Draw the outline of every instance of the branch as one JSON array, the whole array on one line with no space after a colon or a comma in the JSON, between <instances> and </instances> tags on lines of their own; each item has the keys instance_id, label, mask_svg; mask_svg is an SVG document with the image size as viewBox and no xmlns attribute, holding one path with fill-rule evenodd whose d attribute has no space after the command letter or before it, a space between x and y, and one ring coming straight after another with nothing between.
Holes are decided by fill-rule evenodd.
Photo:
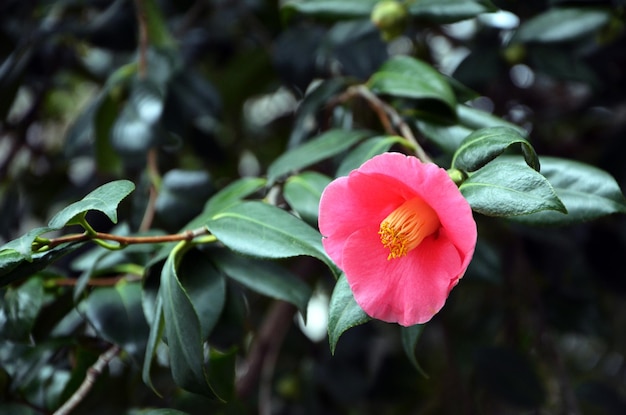
<instances>
[{"instance_id":1,"label":"branch","mask_svg":"<svg viewBox=\"0 0 626 415\"><path fill-rule=\"evenodd\" d=\"M98 360L87 370L85 378L80 386L68 400L58 409L52 415L67 415L84 399L91 389L96 380L113 358L117 356L121 349L116 345L115 345L99 356Z\"/></svg>"},{"instance_id":2,"label":"branch","mask_svg":"<svg viewBox=\"0 0 626 415\"><path fill-rule=\"evenodd\" d=\"M369 90L365 85L357 85L351 87L343 94L336 98L335 103L340 102L344 102L353 97L357 96L365 100L378 117L387 134L396 135L396 128L403 137L408 141L414 149L417 157L423 162L432 163L431 159L418 142L409 126L400 115L395 108L383 101L376 95Z\"/></svg>"},{"instance_id":3,"label":"branch","mask_svg":"<svg viewBox=\"0 0 626 415\"><path fill-rule=\"evenodd\" d=\"M183 241L190 241L199 236L208 235L209 231L205 227L192 230L188 230L178 234L149 236L123 236L99 232L91 233L73 234L47 240L45 239L39 239L34 242L41 247L44 246L50 249L63 243L72 242L81 242L93 240L102 240L118 242L122 246L133 244L152 243L159 243Z\"/></svg>"}]
</instances>

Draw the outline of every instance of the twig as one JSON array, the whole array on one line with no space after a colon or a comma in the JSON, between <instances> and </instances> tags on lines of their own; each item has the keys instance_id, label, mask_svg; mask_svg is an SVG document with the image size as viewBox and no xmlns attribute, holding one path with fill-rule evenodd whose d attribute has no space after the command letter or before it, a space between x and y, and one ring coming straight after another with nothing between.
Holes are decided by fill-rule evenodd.
<instances>
[{"instance_id":1,"label":"twig","mask_svg":"<svg viewBox=\"0 0 626 415\"><path fill-rule=\"evenodd\" d=\"M145 210L139 229L141 231L145 231L149 229L155 216L156 204L158 193L157 189L159 188L160 176L158 169L158 159L157 151L155 148L151 148L147 154L147 169L150 182L148 203Z\"/></svg>"},{"instance_id":2,"label":"twig","mask_svg":"<svg viewBox=\"0 0 626 415\"><path fill-rule=\"evenodd\" d=\"M260 413L267 409L267 393L261 393L267 390L267 382L271 382L271 377L278 353L282 344L284 337L293 321L293 316L295 312L295 307L287 302L280 301L275 303L273 307L268 313L258 333L245 363L245 373L237 379L236 386L236 392L238 397L243 398L249 395L261 377L266 384L264 388L262 384L259 399L266 405L259 405Z\"/></svg>"},{"instance_id":3,"label":"twig","mask_svg":"<svg viewBox=\"0 0 626 415\"><path fill-rule=\"evenodd\" d=\"M85 378L80 386L68 400L58 409L52 415L67 415L85 398L93 386L96 380L113 358L117 356L121 349L116 345L114 345L105 352L101 354L95 363L87 370Z\"/></svg>"},{"instance_id":4,"label":"twig","mask_svg":"<svg viewBox=\"0 0 626 415\"><path fill-rule=\"evenodd\" d=\"M387 134L396 134L396 129L406 140L410 142L415 151L416 156L423 162L432 163L431 159L421 146L408 125L400 115L395 108L383 101L373 93L365 85L358 85L348 88L346 92L335 99L333 103L344 102L356 96L360 97L366 101L370 107L377 115Z\"/></svg>"},{"instance_id":5,"label":"twig","mask_svg":"<svg viewBox=\"0 0 626 415\"><path fill-rule=\"evenodd\" d=\"M147 60L148 38L148 31L147 27L145 10L143 0L135 0L136 12L139 30L138 72L139 79L144 79L147 75Z\"/></svg>"},{"instance_id":6,"label":"twig","mask_svg":"<svg viewBox=\"0 0 626 415\"><path fill-rule=\"evenodd\" d=\"M158 243L182 241L190 241L199 236L206 235L210 232L204 227L193 230L189 230L178 234L147 236L124 236L98 232L67 235L45 241L37 241L40 245L52 248L66 242L82 242L97 239L117 242L123 245L150 243Z\"/></svg>"}]
</instances>

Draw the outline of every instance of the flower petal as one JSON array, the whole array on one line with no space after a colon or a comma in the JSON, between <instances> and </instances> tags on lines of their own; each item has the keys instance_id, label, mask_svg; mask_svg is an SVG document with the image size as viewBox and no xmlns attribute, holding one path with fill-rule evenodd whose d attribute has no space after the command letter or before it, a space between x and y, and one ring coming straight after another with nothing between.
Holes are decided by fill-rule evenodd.
<instances>
[{"instance_id":1,"label":"flower petal","mask_svg":"<svg viewBox=\"0 0 626 415\"><path fill-rule=\"evenodd\" d=\"M383 219L400 204L404 202L407 193L411 190L404 184L398 185L393 183L394 179L380 175L365 175L357 171L353 171L350 176L338 178L327 186L321 197L319 211L319 230L324 237L323 244L327 253L341 269L342 263L342 253L345 242L351 234L362 227L374 224L378 227Z\"/></svg>"},{"instance_id":2,"label":"flower petal","mask_svg":"<svg viewBox=\"0 0 626 415\"><path fill-rule=\"evenodd\" d=\"M343 267L357 302L367 314L374 318L389 322L396 322L404 326L425 323L442 308L450 291L465 271L459 253L451 242L445 238L429 237L405 257L387 260L388 250L381 245L375 226L356 231L347 241L343 254L344 258Z\"/></svg>"}]
</instances>

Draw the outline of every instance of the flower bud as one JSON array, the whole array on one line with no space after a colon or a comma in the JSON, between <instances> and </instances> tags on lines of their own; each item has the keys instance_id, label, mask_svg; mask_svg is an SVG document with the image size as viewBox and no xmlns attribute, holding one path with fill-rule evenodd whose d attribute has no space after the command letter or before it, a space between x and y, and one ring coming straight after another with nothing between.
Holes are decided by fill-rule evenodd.
<instances>
[{"instance_id":1,"label":"flower bud","mask_svg":"<svg viewBox=\"0 0 626 415\"><path fill-rule=\"evenodd\" d=\"M466 177L465 173L463 171L456 169L448 169L447 172L449 176L456 185L459 186L465 181Z\"/></svg>"},{"instance_id":2,"label":"flower bud","mask_svg":"<svg viewBox=\"0 0 626 415\"><path fill-rule=\"evenodd\" d=\"M388 41L397 37L403 33L407 23L409 15L406 5L395 0L380 0L374 7L370 17L373 24L378 27L381 33L383 40Z\"/></svg>"}]
</instances>

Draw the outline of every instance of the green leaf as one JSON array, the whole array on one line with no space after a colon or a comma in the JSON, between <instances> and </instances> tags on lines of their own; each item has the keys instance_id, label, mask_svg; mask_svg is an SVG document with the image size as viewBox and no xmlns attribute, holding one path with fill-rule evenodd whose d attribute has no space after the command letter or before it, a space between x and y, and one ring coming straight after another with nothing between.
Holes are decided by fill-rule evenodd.
<instances>
[{"instance_id":1,"label":"green leaf","mask_svg":"<svg viewBox=\"0 0 626 415\"><path fill-rule=\"evenodd\" d=\"M233 347L229 350L225 352L219 351L214 348L209 351L209 360L207 374L210 383L216 394L224 400L228 401L232 399L234 395L235 379L235 369L237 358L237 349Z\"/></svg>"},{"instance_id":2,"label":"green leaf","mask_svg":"<svg viewBox=\"0 0 626 415\"><path fill-rule=\"evenodd\" d=\"M32 245L36 238L46 233L57 229L49 227L38 227L33 229L32 229L25 234L18 238L11 241L0 247L0 251L12 250L18 253L25 259L28 261L32 261Z\"/></svg>"},{"instance_id":3,"label":"green leaf","mask_svg":"<svg viewBox=\"0 0 626 415\"><path fill-rule=\"evenodd\" d=\"M286 182L284 188L284 197L291 207L294 210L299 214L301 218L310 224L316 225L317 223L320 197L324 189L331 181L329 177L316 172L303 172L303 173L289 177Z\"/></svg>"},{"instance_id":4,"label":"green leaf","mask_svg":"<svg viewBox=\"0 0 626 415\"><path fill-rule=\"evenodd\" d=\"M173 378L177 385L189 391L208 397L217 397L209 385L204 360L204 341L201 331L201 326L198 316L190 298L180 281L177 274L177 267L183 249L174 249L166 261L161 276L160 295L162 299L165 328L165 333L169 350L171 369Z\"/></svg>"},{"instance_id":5,"label":"green leaf","mask_svg":"<svg viewBox=\"0 0 626 415\"><path fill-rule=\"evenodd\" d=\"M611 18L611 14L609 10L593 8L553 8L526 21L520 25L512 40L514 42L539 42L543 43L556 42L564 42L574 40L591 35L607 24Z\"/></svg>"},{"instance_id":6,"label":"green leaf","mask_svg":"<svg viewBox=\"0 0 626 415\"><path fill-rule=\"evenodd\" d=\"M160 295L157 295L154 305L154 310L151 310L153 317L151 324L150 332L147 340L145 357L144 358L142 370L142 381L155 392L158 396L162 396L153 384L151 374L151 367L158 347L162 339L165 323L163 313L163 300Z\"/></svg>"},{"instance_id":7,"label":"green leaf","mask_svg":"<svg viewBox=\"0 0 626 415\"><path fill-rule=\"evenodd\" d=\"M344 274L341 274L337 281L330 299L328 328L329 342L332 354L334 354L338 340L345 331L353 327L366 323L371 319L356 302L348 282Z\"/></svg>"},{"instance_id":8,"label":"green leaf","mask_svg":"<svg viewBox=\"0 0 626 415\"><path fill-rule=\"evenodd\" d=\"M244 177L232 183L219 191L209 199L205 207L205 212L214 215L225 209L237 204L243 199L260 190L265 186L267 182L264 178Z\"/></svg>"},{"instance_id":9,"label":"green leaf","mask_svg":"<svg viewBox=\"0 0 626 415\"><path fill-rule=\"evenodd\" d=\"M446 80L439 72L426 62L407 56L395 56L384 63L381 67L367 82L368 87L375 93L390 95L396 97L415 99L431 99L439 101L446 105L452 112L456 108L456 99L452 89Z\"/></svg>"},{"instance_id":10,"label":"green leaf","mask_svg":"<svg viewBox=\"0 0 626 415\"><path fill-rule=\"evenodd\" d=\"M222 211L214 216L206 225L219 241L233 250L241 253L263 258L284 258L302 255L308 255L319 259L325 263L336 273L336 268L323 249L319 232L294 216L279 208L260 202L243 202Z\"/></svg>"},{"instance_id":11,"label":"green leaf","mask_svg":"<svg viewBox=\"0 0 626 415\"><path fill-rule=\"evenodd\" d=\"M226 282L224 277L215 267L206 255L197 250L192 250L187 252L180 262L179 268L177 273L180 283L187 294L192 304L201 326L201 337L204 339L208 338L219 318L225 303L226 293Z\"/></svg>"},{"instance_id":12,"label":"green leaf","mask_svg":"<svg viewBox=\"0 0 626 415\"><path fill-rule=\"evenodd\" d=\"M475 1L461 0L420 0L408 2L409 6L409 13L414 16L433 22L442 23L451 23L471 18L483 13L494 12L498 10L490 1L479 0Z\"/></svg>"},{"instance_id":13,"label":"green leaf","mask_svg":"<svg viewBox=\"0 0 626 415\"><path fill-rule=\"evenodd\" d=\"M527 134L526 130L519 126L485 111L465 105L460 104L455 108L459 123L473 130L488 127L502 126L511 128L517 130L521 136L526 136Z\"/></svg>"},{"instance_id":14,"label":"green leaf","mask_svg":"<svg viewBox=\"0 0 626 415\"><path fill-rule=\"evenodd\" d=\"M31 278L17 288L8 288L0 302L0 339L7 341L11 341L28 342L32 328L44 302L44 294L43 283L40 278Z\"/></svg>"},{"instance_id":15,"label":"green leaf","mask_svg":"<svg viewBox=\"0 0 626 415\"><path fill-rule=\"evenodd\" d=\"M562 226L592 220L607 215L617 213L626 213L626 202L618 184L610 174L598 168L576 161L550 157L542 157L542 173L548 180L567 209L567 214L549 211L535 213L514 218L526 224L545 225L557 225Z\"/></svg>"},{"instance_id":16,"label":"green leaf","mask_svg":"<svg viewBox=\"0 0 626 415\"><path fill-rule=\"evenodd\" d=\"M360 167L363 163L376 155L381 154L387 151L395 144L401 144L407 142L403 137L395 136L388 136L386 137L374 137L364 141L351 151L344 159L338 168L336 175L339 176L347 176L351 171Z\"/></svg>"},{"instance_id":17,"label":"green leaf","mask_svg":"<svg viewBox=\"0 0 626 415\"><path fill-rule=\"evenodd\" d=\"M536 171L540 169L538 156L530 143L516 130L506 127L487 127L473 132L463 141L458 149L455 153L452 162L452 168L458 169L471 172L479 169L503 153L514 144L520 143L526 163Z\"/></svg>"},{"instance_id":18,"label":"green leaf","mask_svg":"<svg viewBox=\"0 0 626 415\"><path fill-rule=\"evenodd\" d=\"M283 268L270 262L254 260L222 250L212 257L217 265L229 278L258 293L273 298L286 301L296 306L302 314L306 315L307 306L311 293L310 287L295 275Z\"/></svg>"},{"instance_id":19,"label":"green leaf","mask_svg":"<svg viewBox=\"0 0 626 415\"><path fill-rule=\"evenodd\" d=\"M273 184L279 177L312 165L320 161L338 154L347 149L359 141L366 137L369 133L365 131L350 131L335 129L326 132L319 136L312 139L298 147L288 151L280 156L269 166L267 174L268 178L268 185Z\"/></svg>"},{"instance_id":20,"label":"green leaf","mask_svg":"<svg viewBox=\"0 0 626 415\"><path fill-rule=\"evenodd\" d=\"M428 379L428 375L424 371L419 364L415 355L415 349L418 341L423 331L424 325L415 325L408 327L400 327L401 333L401 337L403 348L407 356L411 362L421 375Z\"/></svg>"},{"instance_id":21,"label":"green leaf","mask_svg":"<svg viewBox=\"0 0 626 415\"><path fill-rule=\"evenodd\" d=\"M512 216L528 214L544 210L555 210L566 212L565 208L546 178L528 166L510 162L497 160L488 164L469 177L460 187L460 191L468 201L474 211L489 216Z\"/></svg>"},{"instance_id":22,"label":"green leaf","mask_svg":"<svg viewBox=\"0 0 626 415\"><path fill-rule=\"evenodd\" d=\"M63 209L54 216L49 222L48 227L58 229L64 226L79 223L76 219L90 210L98 210L105 214L113 223L117 223L117 208L120 202L133 191L135 187L133 183L127 180L118 180L102 185L87 195L81 200L73 203Z\"/></svg>"},{"instance_id":23,"label":"green leaf","mask_svg":"<svg viewBox=\"0 0 626 415\"><path fill-rule=\"evenodd\" d=\"M336 19L341 18L360 17L364 18L369 16L374 6L379 0L289 0L282 5L281 12L287 20L292 14L296 13Z\"/></svg>"},{"instance_id":24,"label":"green leaf","mask_svg":"<svg viewBox=\"0 0 626 415\"><path fill-rule=\"evenodd\" d=\"M69 253L74 251L82 246L82 243L65 243L44 252L33 254L30 261L27 261L23 255L14 250L4 250L0 251L0 287L4 286L23 278L29 277L38 272L46 268L52 263Z\"/></svg>"},{"instance_id":25,"label":"green leaf","mask_svg":"<svg viewBox=\"0 0 626 415\"><path fill-rule=\"evenodd\" d=\"M95 289L84 301L79 304L79 311L85 314L88 320L102 338L121 347L133 357L137 362L141 362L145 352L146 339L149 333L149 328L146 322L141 305L141 285L137 283L129 283L122 280L113 287L104 287Z\"/></svg>"}]
</instances>

